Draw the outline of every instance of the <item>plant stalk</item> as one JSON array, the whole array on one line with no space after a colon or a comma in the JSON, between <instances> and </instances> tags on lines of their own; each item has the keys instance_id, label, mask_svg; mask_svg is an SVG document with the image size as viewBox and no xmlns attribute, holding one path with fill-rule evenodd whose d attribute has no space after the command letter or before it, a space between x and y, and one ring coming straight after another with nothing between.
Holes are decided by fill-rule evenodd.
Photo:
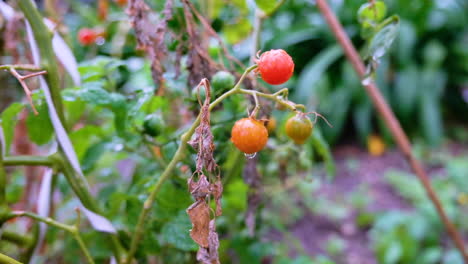
<instances>
[{"instance_id":1,"label":"plant stalk","mask_svg":"<svg viewBox=\"0 0 468 264\"><path fill-rule=\"evenodd\" d=\"M447 230L449 235L462 255L465 263L468 263L468 254L464 246L462 238L454 225L448 217L437 195L432 187L429 179L422 165L412 154L410 141L401 127L399 122L385 100L377 86L373 81L367 85L363 85L366 91L371 98L376 108L390 130L397 144L403 153L406 159L423 186ZM316 0L317 5L344 51L347 58L351 63L354 69L360 78L365 78L365 66L357 51L344 30L343 27L325 0Z\"/></svg>"},{"instance_id":2,"label":"plant stalk","mask_svg":"<svg viewBox=\"0 0 468 264\"><path fill-rule=\"evenodd\" d=\"M23 12L31 27L41 56L41 68L49 73L45 77L49 87L53 103L62 125L66 126L62 100L60 93L60 82L58 66L55 60L55 56L52 45L52 34L43 22L43 19L39 12L31 0L18 0L19 7ZM63 157L63 165L64 173L71 186L84 205L89 209L99 214L100 211L96 201L93 198L81 177L76 177L75 172L61 150L59 156ZM123 248L116 234L107 234L110 238L115 256L119 262L124 254Z\"/></svg>"},{"instance_id":3,"label":"plant stalk","mask_svg":"<svg viewBox=\"0 0 468 264\"><path fill-rule=\"evenodd\" d=\"M64 230L70 233L76 239L88 262L88 263L93 264L95 263L82 239L79 231L77 226L64 224L53 219L49 217L46 218L33 213L22 211L14 211L9 214L8 218L23 217L28 217L34 220L45 223L48 225Z\"/></svg>"},{"instance_id":4,"label":"plant stalk","mask_svg":"<svg viewBox=\"0 0 468 264\"><path fill-rule=\"evenodd\" d=\"M58 165L50 156L41 156L20 155L16 156L10 156L4 157L3 162L4 166L43 166L52 167Z\"/></svg>"},{"instance_id":5,"label":"plant stalk","mask_svg":"<svg viewBox=\"0 0 468 264\"><path fill-rule=\"evenodd\" d=\"M3 264L22 264L22 263L8 256L1 253L0 254L0 263Z\"/></svg>"},{"instance_id":6,"label":"plant stalk","mask_svg":"<svg viewBox=\"0 0 468 264\"><path fill-rule=\"evenodd\" d=\"M149 212L152 207L158 193L164 182L168 179L176 165L184 158L185 151L187 147L187 143L192 136L200 122L201 118L200 113L189 129L181 137L181 142L177 150L172 159L155 184L151 189L151 191L148 197L144 203L143 208L139 216L137 224L131 240L131 245L127 257L124 263L130 264L143 234L144 225ZM210 104L209 109L210 111L216 106L229 96L240 92L240 85L249 73L257 67L257 65L253 65L245 70L245 71L237 83L233 88L222 95Z\"/></svg>"}]
</instances>

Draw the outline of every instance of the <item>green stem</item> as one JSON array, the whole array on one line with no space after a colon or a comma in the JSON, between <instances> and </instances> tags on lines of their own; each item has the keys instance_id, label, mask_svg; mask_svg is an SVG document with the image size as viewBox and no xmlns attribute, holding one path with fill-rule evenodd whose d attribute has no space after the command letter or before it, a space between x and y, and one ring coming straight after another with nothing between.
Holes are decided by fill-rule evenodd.
<instances>
[{"instance_id":1,"label":"green stem","mask_svg":"<svg viewBox=\"0 0 468 264\"><path fill-rule=\"evenodd\" d=\"M23 12L31 27L41 56L41 68L49 73L45 77L47 81L54 106L61 122L67 130L64 114L62 99L60 93L60 82L58 66L55 60L55 56L52 45L52 34L44 23L41 15L31 0L18 0L19 7ZM64 173L68 181L77 195L83 203L83 205L95 213L99 213L98 207L96 202L91 195L85 181L75 172L69 163L65 158L63 163ZM109 234L113 246L113 250L116 257L119 262L123 254L123 248L116 234ZM63 151L60 151L60 156L64 157Z\"/></svg>"},{"instance_id":2,"label":"green stem","mask_svg":"<svg viewBox=\"0 0 468 264\"><path fill-rule=\"evenodd\" d=\"M285 88L273 94L268 94L259 92L254 90L240 89L236 92L238 93L247 94L253 96L258 96L266 98L276 102L276 103L280 104L293 111L295 111L299 109L305 110L305 106L301 104L295 104L294 102L287 100L283 97L283 93L288 90Z\"/></svg>"},{"instance_id":3,"label":"green stem","mask_svg":"<svg viewBox=\"0 0 468 264\"><path fill-rule=\"evenodd\" d=\"M5 208L1 208L7 206L6 197L6 173L4 167L3 147L3 143L0 139L0 213Z\"/></svg>"},{"instance_id":4,"label":"green stem","mask_svg":"<svg viewBox=\"0 0 468 264\"><path fill-rule=\"evenodd\" d=\"M63 110L63 106L60 94L60 83L59 72L54 53L51 40L52 38L52 34L44 23L41 15L31 0L18 0L18 5L23 12L31 27L41 56L41 68L49 73L43 77L46 79L50 89L52 100L60 120L62 124L66 124Z\"/></svg>"},{"instance_id":5,"label":"green stem","mask_svg":"<svg viewBox=\"0 0 468 264\"><path fill-rule=\"evenodd\" d=\"M4 65L0 65L0 70L8 70L13 69L17 70L34 71L43 71L45 70L41 68L34 65L28 64L16 64L14 65L8 64Z\"/></svg>"},{"instance_id":6,"label":"green stem","mask_svg":"<svg viewBox=\"0 0 468 264\"><path fill-rule=\"evenodd\" d=\"M22 264L22 263L8 256L1 253L0 254L0 263L9 264Z\"/></svg>"},{"instance_id":7,"label":"green stem","mask_svg":"<svg viewBox=\"0 0 468 264\"><path fill-rule=\"evenodd\" d=\"M20 246L26 246L31 244L33 239L30 237L21 235L16 232L4 231L1 236L1 239L17 245Z\"/></svg>"},{"instance_id":8,"label":"green stem","mask_svg":"<svg viewBox=\"0 0 468 264\"><path fill-rule=\"evenodd\" d=\"M77 226L64 224L53 219L49 217L43 217L33 213L22 211L14 211L10 213L9 218L22 217L28 217L34 220L45 223L48 225L53 226L66 231L70 233L77 241L87 260L89 264L94 264L94 261L91 256L81 237L80 233Z\"/></svg>"},{"instance_id":9,"label":"green stem","mask_svg":"<svg viewBox=\"0 0 468 264\"><path fill-rule=\"evenodd\" d=\"M20 155L16 156L10 156L4 157L3 162L4 166L43 166L52 167L56 165L56 161L49 156L39 156L23 155Z\"/></svg>"},{"instance_id":10,"label":"green stem","mask_svg":"<svg viewBox=\"0 0 468 264\"><path fill-rule=\"evenodd\" d=\"M93 264L95 263L92 257L87 249L86 245L85 245L83 240L82 239L78 230L76 228L75 231L73 234L74 237L78 243L84 254L86 258L89 263Z\"/></svg>"},{"instance_id":11,"label":"green stem","mask_svg":"<svg viewBox=\"0 0 468 264\"><path fill-rule=\"evenodd\" d=\"M148 197L144 203L143 208L139 216L138 221L133 236L132 235L130 250L124 263L131 263L131 261L143 234L146 218L151 209L156 197L164 182L168 179L178 162L183 159L185 150L188 142L192 136L200 122L201 117L200 113L189 129L181 137L181 142L176 152L166 168L155 184L152 188ZM257 67L257 65L253 65L245 70L245 71L237 83L233 88L222 95L210 104L209 109L210 111L216 106L229 96L240 92L240 87L243 81L249 73Z\"/></svg>"}]
</instances>

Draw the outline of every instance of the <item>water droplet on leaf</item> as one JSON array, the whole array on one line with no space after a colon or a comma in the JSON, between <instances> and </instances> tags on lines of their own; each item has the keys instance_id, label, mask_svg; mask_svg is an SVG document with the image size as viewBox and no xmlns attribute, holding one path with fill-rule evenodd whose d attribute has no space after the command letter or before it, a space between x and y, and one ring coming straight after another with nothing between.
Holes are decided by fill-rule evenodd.
<instances>
[{"instance_id":1,"label":"water droplet on leaf","mask_svg":"<svg viewBox=\"0 0 468 264\"><path fill-rule=\"evenodd\" d=\"M256 153L252 153L250 154L244 153L245 157L248 159L253 159L256 155L258 153L254 152Z\"/></svg>"}]
</instances>

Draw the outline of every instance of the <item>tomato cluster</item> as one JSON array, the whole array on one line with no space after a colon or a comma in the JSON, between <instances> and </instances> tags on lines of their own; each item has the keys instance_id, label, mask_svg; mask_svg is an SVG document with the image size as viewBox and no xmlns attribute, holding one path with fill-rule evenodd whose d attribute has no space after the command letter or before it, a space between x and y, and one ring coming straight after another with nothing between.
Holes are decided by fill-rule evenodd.
<instances>
[{"instance_id":1,"label":"tomato cluster","mask_svg":"<svg viewBox=\"0 0 468 264\"><path fill-rule=\"evenodd\" d=\"M234 124L231 133L231 140L239 150L247 154L253 154L263 149L267 143L269 134L273 133L276 127L276 121L273 117L265 122L257 120L253 116L241 119ZM282 84L289 80L293 73L294 69L294 63L291 57L283 50L270 50L262 54L256 61L258 66L257 71L265 82L274 85ZM296 114L288 119L285 126L286 135L297 144L304 144L311 134L313 129L313 124L306 113L296 112Z\"/></svg>"}]
</instances>

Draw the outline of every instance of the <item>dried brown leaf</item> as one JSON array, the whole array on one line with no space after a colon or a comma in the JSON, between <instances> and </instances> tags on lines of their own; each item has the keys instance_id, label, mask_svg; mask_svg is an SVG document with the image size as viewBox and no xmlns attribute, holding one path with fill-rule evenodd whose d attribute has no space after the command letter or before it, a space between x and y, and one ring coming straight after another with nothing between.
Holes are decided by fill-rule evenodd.
<instances>
[{"instance_id":1,"label":"dried brown leaf","mask_svg":"<svg viewBox=\"0 0 468 264\"><path fill-rule=\"evenodd\" d=\"M204 167L208 171L212 172L216 169L217 165L213 155L214 149L213 135L211 131L210 122L210 112L209 108L211 95L210 92L210 86L209 81L204 77L197 87L198 91L201 87L205 89L205 100L201 108L200 116L201 116L199 125L196 129L193 138L188 142L197 152L197 162L196 167L198 172L201 172ZM199 95L198 97L199 103L202 104Z\"/></svg>"},{"instance_id":2,"label":"dried brown leaf","mask_svg":"<svg viewBox=\"0 0 468 264\"><path fill-rule=\"evenodd\" d=\"M207 196L207 195L211 194L210 185L205 175L203 175L203 174L199 176L199 180L197 182L193 181L193 177L191 177L188 181L189 190L191 194L197 201L200 200L204 200Z\"/></svg>"},{"instance_id":3,"label":"dried brown leaf","mask_svg":"<svg viewBox=\"0 0 468 264\"><path fill-rule=\"evenodd\" d=\"M219 177L218 177L215 183L211 184L211 191L216 203L216 208L215 212L216 216L221 216L222 214L221 198L222 196L223 190L223 186L221 181Z\"/></svg>"},{"instance_id":4,"label":"dried brown leaf","mask_svg":"<svg viewBox=\"0 0 468 264\"><path fill-rule=\"evenodd\" d=\"M218 253L219 243L218 235L216 232L216 228L215 221L214 219L210 221L209 226L209 234L208 241L209 239L209 244L208 248L200 247L198 252L197 253L197 260L204 264L219 264L219 257Z\"/></svg>"},{"instance_id":5,"label":"dried brown leaf","mask_svg":"<svg viewBox=\"0 0 468 264\"><path fill-rule=\"evenodd\" d=\"M162 88L164 84L163 71L162 63L166 55L167 51L164 41L164 38L167 31L167 21L172 18L172 10L173 0L167 0L165 6L163 13L162 11L163 17L156 25L150 19L150 7L142 0L130 0L129 6L127 12L130 17L133 26L135 30L138 46L137 48L146 51L151 61L151 68L153 81L154 81L158 88Z\"/></svg>"},{"instance_id":6,"label":"dried brown leaf","mask_svg":"<svg viewBox=\"0 0 468 264\"><path fill-rule=\"evenodd\" d=\"M189 71L189 84L194 87L200 80L206 77L210 76L215 72L216 68L216 63L212 60L208 54L207 50L203 48L201 38L200 39L201 34L197 31L196 27L197 25L190 9L190 2L187 0L182 0L187 31L188 37L188 47L189 51L188 54L187 67Z\"/></svg>"},{"instance_id":7,"label":"dried brown leaf","mask_svg":"<svg viewBox=\"0 0 468 264\"><path fill-rule=\"evenodd\" d=\"M201 247L209 248L209 235L210 229L209 231L210 215L210 209L207 203L203 200L199 200L190 206L187 210L189 216L192 223L192 228L190 231L190 235L193 240Z\"/></svg>"}]
</instances>

